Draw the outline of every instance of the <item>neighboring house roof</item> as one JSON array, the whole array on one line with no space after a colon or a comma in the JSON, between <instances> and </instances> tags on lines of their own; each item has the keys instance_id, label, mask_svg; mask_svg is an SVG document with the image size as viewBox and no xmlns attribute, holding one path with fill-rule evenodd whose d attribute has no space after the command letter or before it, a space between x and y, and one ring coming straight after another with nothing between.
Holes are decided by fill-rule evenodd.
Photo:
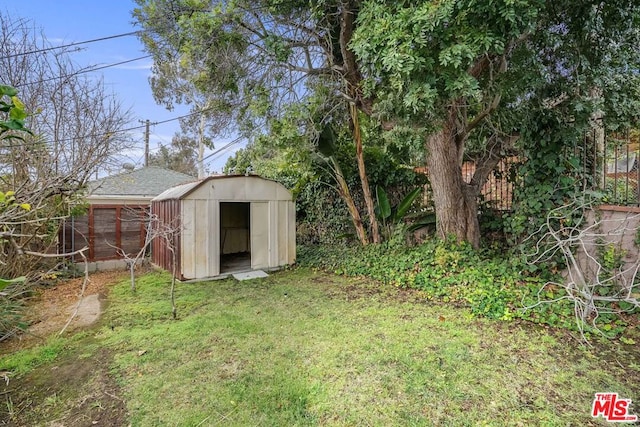
<instances>
[{"instance_id":1,"label":"neighboring house roof","mask_svg":"<svg viewBox=\"0 0 640 427\"><path fill-rule=\"evenodd\" d=\"M154 197L170 188L183 183L197 180L194 177L178 172L158 167L152 166L125 172L93 181L89 183L89 192L90 196L131 196Z\"/></svg>"}]
</instances>

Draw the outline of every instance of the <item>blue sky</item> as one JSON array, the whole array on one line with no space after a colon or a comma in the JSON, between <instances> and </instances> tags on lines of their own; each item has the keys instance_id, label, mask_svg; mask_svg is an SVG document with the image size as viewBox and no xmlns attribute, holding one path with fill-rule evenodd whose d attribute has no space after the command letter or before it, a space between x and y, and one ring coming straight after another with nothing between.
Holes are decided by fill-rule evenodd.
<instances>
[{"instance_id":1,"label":"blue sky","mask_svg":"<svg viewBox=\"0 0 640 427\"><path fill-rule=\"evenodd\" d=\"M0 9L2 13L32 21L36 28L41 28L52 45L66 44L131 32L140 29L133 24L131 10L136 6L132 0L32 0L14 1L0 0ZM188 113L188 107L179 107L170 112L155 102L148 82L152 60L150 58L90 73L96 77L103 76L106 85L114 92L125 108L131 108L135 125L138 120L148 119L154 122L166 120ZM81 50L73 54L73 59L79 67L94 65L106 65L124 61L146 55L140 42L134 35L104 41L81 45ZM168 145L179 126L177 121L151 126L150 145L152 150L160 143ZM139 141L138 148L127 154L128 160L141 166L143 162L143 129L131 132L134 139ZM213 172L221 170L228 156L224 155L220 157L216 155L217 160L209 165L209 170ZM216 141L216 147L222 147L226 141ZM231 156L236 146L226 153Z\"/></svg>"}]
</instances>

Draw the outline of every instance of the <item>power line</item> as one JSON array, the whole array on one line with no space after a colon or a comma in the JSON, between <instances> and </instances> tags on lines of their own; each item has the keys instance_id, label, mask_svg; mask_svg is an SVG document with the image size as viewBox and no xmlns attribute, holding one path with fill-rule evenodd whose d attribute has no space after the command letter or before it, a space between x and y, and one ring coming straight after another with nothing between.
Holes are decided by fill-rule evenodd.
<instances>
[{"instance_id":1,"label":"power line","mask_svg":"<svg viewBox=\"0 0 640 427\"><path fill-rule=\"evenodd\" d=\"M79 71L63 76L58 76L54 77L33 82L29 82L13 86L16 88L24 87L25 86L45 83L50 81L57 80L67 79L78 75L96 71L129 63L149 58L153 55L146 55L139 57L119 62L105 65L101 66L95 66L89 67Z\"/></svg>"},{"instance_id":2,"label":"power line","mask_svg":"<svg viewBox=\"0 0 640 427\"><path fill-rule=\"evenodd\" d=\"M17 53L5 56L0 58L0 60L6 59L38 53L46 52L65 48L79 45L92 43L102 41L123 37L135 35L143 31L139 30L132 32L119 34L98 38L84 41L71 43L66 45L54 46L30 51Z\"/></svg>"},{"instance_id":3,"label":"power line","mask_svg":"<svg viewBox=\"0 0 640 427\"><path fill-rule=\"evenodd\" d=\"M47 52L75 46L109 40L124 37L136 35L146 31L144 30L137 30L135 31L112 35L83 41L70 43L65 45L55 46L17 53L0 57L0 60L8 59L33 54ZM289 1L273 4L269 4L262 6L254 6L249 10L256 11L276 6L283 6L296 4L295 0ZM208 12L208 9L185 8L183 11L188 12Z\"/></svg>"},{"instance_id":4,"label":"power line","mask_svg":"<svg viewBox=\"0 0 640 427\"><path fill-rule=\"evenodd\" d=\"M116 134L128 132L134 130L144 129L147 125L139 125L132 127L101 133L85 135L78 137L71 137L57 140L57 142L67 142L82 139L110 136ZM209 111L214 109L211 107L187 114L164 120L156 122L151 122L150 125L153 126L179 120ZM16 148L24 146L24 144L10 144L4 145L0 144L0 148ZM46 144L49 142L41 141L34 141L33 144ZM213 155L214 153L208 156Z\"/></svg>"},{"instance_id":5,"label":"power line","mask_svg":"<svg viewBox=\"0 0 640 427\"><path fill-rule=\"evenodd\" d=\"M206 156L202 159L203 161L223 151L233 145L238 143L239 142L245 138L241 136L240 136L219 149L213 152Z\"/></svg>"},{"instance_id":6,"label":"power line","mask_svg":"<svg viewBox=\"0 0 640 427\"><path fill-rule=\"evenodd\" d=\"M150 132L152 133L150 134L154 136L162 142L168 145L171 145L171 142L167 141L165 138L154 132Z\"/></svg>"},{"instance_id":7,"label":"power line","mask_svg":"<svg viewBox=\"0 0 640 427\"><path fill-rule=\"evenodd\" d=\"M222 152L214 157L208 161L209 166L210 165L219 159L228 154L232 154L229 152L232 147L228 147Z\"/></svg>"}]
</instances>

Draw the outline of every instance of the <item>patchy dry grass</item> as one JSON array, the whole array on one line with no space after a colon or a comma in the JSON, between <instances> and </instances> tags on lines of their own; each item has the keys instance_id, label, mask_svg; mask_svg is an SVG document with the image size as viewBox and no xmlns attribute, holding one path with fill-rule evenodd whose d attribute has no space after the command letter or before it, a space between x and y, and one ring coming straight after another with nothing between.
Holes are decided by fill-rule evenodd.
<instances>
[{"instance_id":1,"label":"patchy dry grass","mask_svg":"<svg viewBox=\"0 0 640 427\"><path fill-rule=\"evenodd\" d=\"M534 326L473 319L466 310L424 302L416 292L402 291L360 279L351 279L300 269L276 273L266 279L243 282L230 280L178 285L178 321L171 320L167 275L151 274L141 278L134 296L125 282L115 287L109 295L109 305L101 326L66 344L64 355L69 361L108 361L109 377L120 386L107 394L123 396L132 426L361 425L397 426L534 425L607 425L589 417L594 392L613 391L640 402L640 363L636 349L612 343L589 351L570 336ZM32 417L13 420L33 425L44 424L55 407L74 397L61 391L47 401L32 402ZM57 362L46 359L24 379L46 372ZM0 359L0 366L12 366L17 372L19 353Z\"/></svg>"}]
</instances>

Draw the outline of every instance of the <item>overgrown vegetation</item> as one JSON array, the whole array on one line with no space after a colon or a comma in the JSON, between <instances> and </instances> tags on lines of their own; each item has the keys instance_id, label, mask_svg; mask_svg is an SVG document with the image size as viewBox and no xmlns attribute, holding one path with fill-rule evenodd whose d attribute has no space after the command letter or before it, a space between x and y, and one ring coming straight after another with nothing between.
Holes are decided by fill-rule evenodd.
<instances>
[{"instance_id":1,"label":"overgrown vegetation","mask_svg":"<svg viewBox=\"0 0 640 427\"><path fill-rule=\"evenodd\" d=\"M248 149L239 151L226 162L225 169L227 173L244 173L247 169L266 178L277 180L290 189L296 198L297 240L306 244L330 244L357 239L355 228L344 200L336 190L335 180L325 160L309 153L305 145L310 143L305 136L291 130L280 129L283 134L262 138L250 145ZM363 154L369 173L369 181L373 189L380 187L384 189L391 205L399 204L406 194L417 188L424 188L426 184L426 176L415 171L402 162L402 156L407 154L406 150L390 148L401 141L396 141L385 148L383 142L373 137L364 136L367 144ZM360 184L349 141L342 135L338 135L336 150L333 154L335 162L339 165L347 186L357 210L363 210L364 202L358 191Z\"/></svg>"},{"instance_id":2,"label":"overgrown vegetation","mask_svg":"<svg viewBox=\"0 0 640 427\"><path fill-rule=\"evenodd\" d=\"M520 319L578 331L584 327L588 337L592 328L577 323L573 303L565 297L567 292L562 286L546 286L547 281L562 280L559 269L549 269L532 264L523 256L504 257L502 252L487 250L477 251L467 244L459 244L452 240L431 239L416 247L406 247L403 235L399 234L395 243L365 248L342 246L301 247L298 251L299 264L350 276L365 276L396 287L416 289L426 298L459 306L468 307L474 315L500 320ZM631 337L638 337L637 319L620 316L616 313L605 313L597 321L608 338L627 334ZM553 301L553 304L541 304L540 301Z\"/></svg>"},{"instance_id":3,"label":"overgrown vegetation","mask_svg":"<svg viewBox=\"0 0 640 427\"><path fill-rule=\"evenodd\" d=\"M86 183L99 169L103 168L132 143L122 131L130 119L113 94L106 90L104 82L80 75L67 47L60 47L54 56L40 54L51 48L43 35L36 33L36 27L28 21L0 11L0 142L0 278L13 279L21 277L21 286L13 285L4 289L0 285L0 341L11 336L24 327L21 315L22 298L37 284L56 272L58 260L65 256L82 256L86 249L78 248L72 253L57 256L58 233L61 221L75 214L82 203L81 197ZM61 75L69 77L60 80Z\"/></svg>"},{"instance_id":4,"label":"overgrown vegetation","mask_svg":"<svg viewBox=\"0 0 640 427\"><path fill-rule=\"evenodd\" d=\"M520 142L522 161L512 178L515 186L512 212L509 213L505 222L505 232L510 243L515 246L520 244L544 224L548 212L562 205L567 201L583 197L586 187L587 172L581 162L582 150L587 150L583 136L584 130L575 124L568 124L570 112L555 113L542 108L529 118Z\"/></svg>"},{"instance_id":5,"label":"overgrown vegetation","mask_svg":"<svg viewBox=\"0 0 640 427\"><path fill-rule=\"evenodd\" d=\"M467 309L437 303L422 292L408 291L360 277L351 278L300 268L273 274L268 278L241 283L231 280L179 285L177 300L179 319L173 320L167 295L170 278L167 274L150 274L140 278L135 296L125 281L114 287L109 296L110 303L101 326L75 337L0 359L0 367L10 370L9 395L14 408L23 409L10 420L19 425L39 425L55 419L66 425L86 415L100 421L113 411L104 401L110 394L126 404L128 415L119 425L153 426L160 425L220 426L253 425L286 426L407 425L600 425L589 416L595 390L613 390L637 402L640 397L640 369L634 347L610 343L596 351L584 348L567 334L557 334L532 325L491 321L471 316ZM435 248L443 265L463 264L467 248L445 255ZM103 387L115 377L120 389Z\"/></svg>"}]
</instances>

